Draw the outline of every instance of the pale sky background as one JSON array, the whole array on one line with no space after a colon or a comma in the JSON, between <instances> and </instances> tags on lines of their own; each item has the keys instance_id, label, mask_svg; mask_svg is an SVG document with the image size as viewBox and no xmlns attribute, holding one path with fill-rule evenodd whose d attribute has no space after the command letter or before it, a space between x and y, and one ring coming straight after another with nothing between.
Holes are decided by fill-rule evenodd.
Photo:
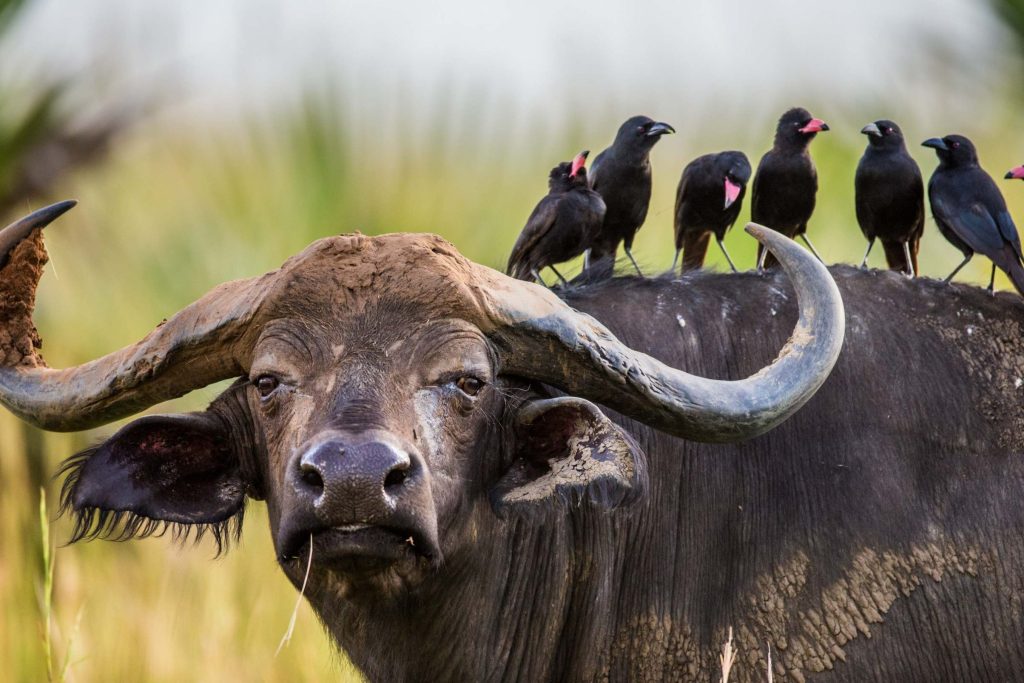
<instances>
[{"instance_id":1,"label":"pale sky background","mask_svg":"<svg viewBox=\"0 0 1024 683\"><path fill-rule=\"evenodd\" d=\"M586 108L616 119L637 112L671 111L673 120L736 119L780 110L796 99L812 108L826 102L837 110L899 100L920 123L974 115L979 103L1002 84L1008 41L984 2L967 0L864 0L854 3L801 0L666 1L638 2L531 0L496 3L462 0L444 3L396 2L225 0L42 0L29 10L1 61L4 74L38 64L73 73L99 61L118 66L114 90L166 92L173 85L172 115L228 113L294 98L304 85L336 78L365 97L355 107L399 107L409 117L442 92L464 107L495 108L565 123Z\"/></svg>"}]
</instances>

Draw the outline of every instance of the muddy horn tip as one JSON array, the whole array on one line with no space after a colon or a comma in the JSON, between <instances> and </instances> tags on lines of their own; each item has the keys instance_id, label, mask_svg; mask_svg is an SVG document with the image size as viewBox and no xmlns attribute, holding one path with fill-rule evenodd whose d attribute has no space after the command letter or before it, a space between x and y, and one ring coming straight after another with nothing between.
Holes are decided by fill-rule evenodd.
<instances>
[{"instance_id":1,"label":"muddy horn tip","mask_svg":"<svg viewBox=\"0 0 1024 683\"><path fill-rule=\"evenodd\" d=\"M45 227L72 208L77 204L77 200L66 200L42 208L18 220L4 228L0 233L0 267L4 266L11 251L35 230Z\"/></svg>"}]
</instances>

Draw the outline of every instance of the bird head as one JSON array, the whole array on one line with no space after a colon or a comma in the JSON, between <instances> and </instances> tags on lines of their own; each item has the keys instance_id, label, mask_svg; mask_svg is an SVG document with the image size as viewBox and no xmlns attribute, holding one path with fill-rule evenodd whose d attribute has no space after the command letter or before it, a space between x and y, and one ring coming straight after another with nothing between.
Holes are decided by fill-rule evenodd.
<instances>
[{"instance_id":1,"label":"bird head","mask_svg":"<svg viewBox=\"0 0 1024 683\"><path fill-rule=\"evenodd\" d=\"M863 127L860 132L868 137L869 144L873 147L878 148L900 148L904 146L903 134L898 125L892 121L884 120L878 120Z\"/></svg>"},{"instance_id":2,"label":"bird head","mask_svg":"<svg viewBox=\"0 0 1024 683\"><path fill-rule=\"evenodd\" d=\"M571 174L573 169L573 164L570 162L561 162L550 170L548 184L550 192L565 191L571 188L573 184L573 178Z\"/></svg>"},{"instance_id":3,"label":"bird head","mask_svg":"<svg viewBox=\"0 0 1024 683\"><path fill-rule=\"evenodd\" d=\"M723 209L727 209L738 200L751 175L751 168L746 155L738 151L730 151L719 154L718 159L720 166L723 170L723 178L725 199Z\"/></svg>"},{"instance_id":4,"label":"bird head","mask_svg":"<svg viewBox=\"0 0 1024 683\"><path fill-rule=\"evenodd\" d=\"M789 110L780 117L776 132L776 144L783 143L800 146L806 145L819 132L829 131L829 126L822 120L814 117L805 109L798 107Z\"/></svg>"},{"instance_id":5,"label":"bird head","mask_svg":"<svg viewBox=\"0 0 1024 683\"><path fill-rule=\"evenodd\" d=\"M935 149L940 162L940 166L947 167L954 167L978 165L978 158L976 150L972 142L967 138L961 135L949 135L941 138L931 138L923 142L923 146Z\"/></svg>"},{"instance_id":6,"label":"bird head","mask_svg":"<svg viewBox=\"0 0 1024 683\"><path fill-rule=\"evenodd\" d=\"M623 123L618 131L612 147L636 150L650 150L662 135L675 133L675 129L667 123L655 121L647 116L634 116Z\"/></svg>"}]
</instances>

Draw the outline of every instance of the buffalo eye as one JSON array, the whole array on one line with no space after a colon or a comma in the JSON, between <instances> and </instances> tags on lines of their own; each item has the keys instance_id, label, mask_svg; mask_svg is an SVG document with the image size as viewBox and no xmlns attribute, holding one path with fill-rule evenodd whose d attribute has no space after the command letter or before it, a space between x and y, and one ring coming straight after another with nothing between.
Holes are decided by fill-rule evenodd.
<instances>
[{"instance_id":1,"label":"buffalo eye","mask_svg":"<svg viewBox=\"0 0 1024 683\"><path fill-rule=\"evenodd\" d=\"M484 382L475 377L469 376L462 376L455 383L458 389L470 397L475 397L484 386Z\"/></svg>"},{"instance_id":2,"label":"buffalo eye","mask_svg":"<svg viewBox=\"0 0 1024 683\"><path fill-rule=\"evenodd\" d=\"M261 398L266 398L270 396L279 385L279 380L275 377L268 374L257 377L254 383Z\"/></svg>"}]
</instances>

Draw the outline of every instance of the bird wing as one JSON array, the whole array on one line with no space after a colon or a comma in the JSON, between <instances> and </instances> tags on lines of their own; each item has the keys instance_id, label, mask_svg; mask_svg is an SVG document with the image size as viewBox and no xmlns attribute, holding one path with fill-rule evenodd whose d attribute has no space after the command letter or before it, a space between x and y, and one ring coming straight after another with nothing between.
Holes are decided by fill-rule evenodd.
<instances>
[{"instance_id":1,"label":"bird wing","mask_svg":"<svg viewBox=\"0 0 1024 683\"><path fill-rule=\"evenodd\" d=\"M519 264L525 261L527 256L537 244L551 229L555 224L561 197L548 195L538 203L529 217L516 242L510 254L507 271L511 274Z\"/></svg>"},{"instance_id":2,"label":"bird wing","mask_svg":"<svg viewBox=\"0 0 1024 683\"><path fill-rule=\"evenodd\" d=\"M999 228L999 231L1004 241L1012 246L1019 260L1021 260L1022 252L1020 239L1016 228L1011 216L1008 211L1000 211L996 217L996 222Z\"/></svg>"},{"instance_id":3,"label":"bird wing","mask_svg":"<svg viewBox=\"0 0 1024 683\"><path fill-rule=\"evenodd\" d=\"M975 251L989 256L1002 248L1004 242L1000 230L992 216L984 205L978 201L973 202L963 209L958 211L941 199L936 200L933 196L933 211L939 219L946 223L968 246Z\"/></svg>"},{"instance_id":4,"label":"bird wing","mask_svg":"<svg viewBox=\"0 0 1024 683\"><path fill-rule=\"evenodd\" d=\"M687 195L687 191L691 175L692 166L688 166L683 173L677 188L675 207L676 228L677 234L680 228L679 221L682 205Z\"/></svg>"}]
</instances>

